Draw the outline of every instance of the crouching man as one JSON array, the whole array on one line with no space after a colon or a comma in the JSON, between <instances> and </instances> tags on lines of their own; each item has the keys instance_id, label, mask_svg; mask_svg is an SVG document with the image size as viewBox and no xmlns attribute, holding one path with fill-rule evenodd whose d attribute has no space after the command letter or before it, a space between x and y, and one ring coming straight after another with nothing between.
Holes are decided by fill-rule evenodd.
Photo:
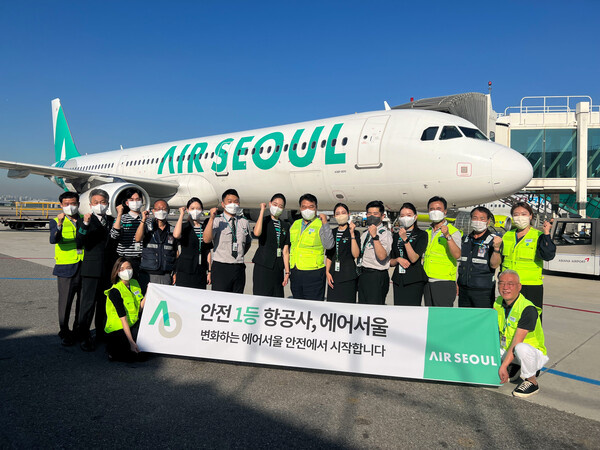
<instances>
[{"instance_id":1,"label":"crouching man","mask_svg":"<svg viewBox=\"0 0 600 450\"><path fill-rule=\"evenodd\" d=\"M500 273L498 285L500 294L494 304L498 317L502 363L499 370L500 381L505 384L508 380L515 381L519 379L517 375L520 365L520 382L513 392L513 396L526 397L539 393L539 386L536 378L542 368L549 360L544 342L544 335L539 316L542 310L529 301L520 293L521 287L519 275L514 270L506 270Z\"/></svg>"}]
</instances>

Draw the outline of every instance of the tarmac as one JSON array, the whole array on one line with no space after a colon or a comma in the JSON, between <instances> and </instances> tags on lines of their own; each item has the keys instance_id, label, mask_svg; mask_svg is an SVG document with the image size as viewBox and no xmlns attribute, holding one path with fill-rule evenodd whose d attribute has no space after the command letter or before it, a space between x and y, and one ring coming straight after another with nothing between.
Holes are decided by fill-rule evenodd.
<instances>
[{"instance_id":1,"label":"tarmac","mask_svg":"<svg viewBox=\"0 0 600 450\"><path fill-rule=\"evenodd\" d=\"M0 448L148 447L173 448L425 448L600 448L600 299L598 278L560 274L545 275L544 329L550 361L539 378L540 394L526 399L512 398L513 383L498 388L336 373L153 355L144 364L109 363L102 346L92 353L60 345L58 333L56 279L52 276L53 246L48 243L48 230L14 231L0 225L0 387L0 403L4 408L0 420ZM252 264L248 262L246 293L252 293ZM387 303L392 304L391 288Z\"/></svg>"}]
</instances>

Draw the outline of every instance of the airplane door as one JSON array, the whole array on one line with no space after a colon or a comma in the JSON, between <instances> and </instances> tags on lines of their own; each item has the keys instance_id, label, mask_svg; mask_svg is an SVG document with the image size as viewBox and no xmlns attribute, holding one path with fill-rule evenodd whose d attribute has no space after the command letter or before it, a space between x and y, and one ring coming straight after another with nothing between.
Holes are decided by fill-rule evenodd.
<instances>
[{"instance_id":1,"label":"airplane door","mask_svg":"<svg viewBox=\"0 0 600 450\"><path fill-rule=\"evenodd\" d=\"M389 115L383 115L368 118L365 123L362 130L358 146L357 164L356 168L377 168L381 166L380 154L381 142L385 128L389 119Z\"/></svg>"},{"instance_id":2,"label":"airplane door","mask_svg":"<svg viewBox=\"0 0 600 450\"><path fill-rule=\"evenodd\" d=\"M117 164L116 171L117 174L124 174L126 165L129 159L128 155L121 156Z\"/></svg>"}]
</instances>

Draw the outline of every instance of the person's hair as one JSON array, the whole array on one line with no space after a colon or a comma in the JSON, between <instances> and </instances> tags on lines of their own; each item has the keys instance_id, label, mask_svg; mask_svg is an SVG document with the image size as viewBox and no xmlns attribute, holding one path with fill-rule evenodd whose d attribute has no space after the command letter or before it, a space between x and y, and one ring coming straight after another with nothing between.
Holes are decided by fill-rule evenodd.
<instances>
[{"instance_id":1,"label":"person's hair","mask_svg":"<svg viewBox=\"0 0 600 450\"><path fill-rule=\"evenodd\" d=\"M503 276L508 275L514 275L517 277L517 281L520 282L520 278L519 274L515 271L511 269L507 269L499 273L498 278L499 281Z\"/></svg>"},{"instance_id":2,"label":"person's hair","mask_svg":"<svg viewBox=\"0 0 600 450\"><path fill-rule=\"evenodd\" d=\"M168 211L170 208L167 201L163 199L157 199L153 204L153 208L156 208L156 204L160 202L164 202L166 204Z\"/></svg>"},{"instance_id":3,"label":"person's hair","mask_svg":"<svg viewBox=\"0 0 600 450\"><path fill-rule=\"evenodd\" d=\"M367 213L370 208L378 208L381 214L384 214L385 212L385 208L384 203L378 200L375 200L370 202L366 205L366 211Z\"/></svg>"},{"instance_id":4,"label":"person's hair","mask_svg":"<svg viewBox=\"0 0 600 450\"><path fill-rule=\"evenodd\" d=\"M197 197L193 197L189 199L186 206L186 207L188 210L191 205L191 204L196 202L200 204L201 208L204 209L202 201L198 198Z\"/></svg>"},{"instance_id":5,"label":"person's hair","mask_svg":"<svg viewBox=\"0 0 600 450\"><path fill-rule=\"evenodd\" d=\"M519 207L521 207L527 210L532 217L534 216L534 214L533 210L530 205L524 202L516 202L511 208L511 215L513 215L515 209Z\"/></svg>"},{"instance_id":6,"label":"person's hair","mask_svg":"<svg viewBox=\"0 0 600 450\"><path fill-rule=\"evenodd\" d=\"M350 213L348 206L345 204L340 202L336 204L333 210L333 211L335 215L335 211L340 207L343 207L349 215Z\"/></svg>"},{"instance_id":7,"label":"person's hair","mask_svg":"<svg viewBox=\"0 0 600 450\"><path fill-rule=\"evenodd\" d=\"M111 283L114 285L119 279L118 274L120 270L119 270L122 264L126 262L132 263L126 258L124 257L119 257L115 262L112 269L111 274Z\"/></svg>"},{"instance_id":8,"label":"person's hair","mask_svg":"<svg viewBox=\"0 0 600 450\"><path fill-rule=\"evenodd\" d=\"M403 208L404 209L409 209L418 217L417 209L416 208L413 204L409 202L404 202L401 206L398 211L399 216ZM417 219L415 219L414 226L415 230L416 229L420 228L418 226Z\"/></svg>"},{"instance_id":9,"label":"person's hair","mask_svg":"<svg viewBox=\"0 0 600 450\"><path fill-rule=\"evenodd\" d=\"M64 199L69 199L73 198L76 199L77 202L79 202L79 194L75 192L74 192L66 191L68 192L63 192L59 197L58 199L61 204Z\"/></svg>"},{"instance_id":10,"label":"person's hair","mask_svg":"<svg viewBox=\"0 0 600 450\"><path fill-rule=\"evenodd\" d=\"M309 193L304 193L299 199L299 205L300 207L302 203L305 199L306 200L315 204L316 207L318 207L318 203L317 199L314 195Z\"/></svg>"},{"instance_id":11,"label":"person's hair","mask_svg":"<svg viewBox=\"0 0 600 450\"><path fill-rule=\"evenodd\" d=\"M224 191L221 198L223 203L225 199L228 195L233 195L239 198L240 198L239 194L238 193L235 189L226 189L228 190Z\"/></svg>"},{"instance_id":12,"label":"person's hair","mask_svg":"<svg viewBox=\"0 0 600 450\"><path fill-rule=\"evenodd\" d=\"M272 202L276 199L278 199L278 198L282 200L284 204L285 207L286 203L286 197L281 193L277 193L273 195L270 201L271 202Z\"/></svg>"},{"instance_id":13,"label":"person's hair","mask_svg":"<svg viewBox=\"0 0 600 450\"><path fill-rule=\"evenodd\" d=\"M123 193L123 204L126 205L127 200L132 197L133 194L138 194L142 200L143 202L144 198L143 195L140 189L133 187L129 188L127 188Z\"/></svg>"},{"instance_id":14,"label":"person's hair","mask_svg":"<svg viewBox=\"0 0 600 450\"><path fill-rule=\"evenodd\" d=\"M438 196L433 196L435 197L431 197L428 201L427 206L429 209L430 204L434 202L442 202L444 209L447 209L447 202L445 198Z\"/></svg>"},{"instance_id":15,"label":"person's hair","mask_svg":"<svg viewBox=\"0 0 600 450\"><path fill-rule=\"evenodd\" d=\"M106 191L102 189L97 188L92 190L91 191L89 195L90 202L93 197L98 195L103 197L108 203L109 199L109 195Z\"/></svg>"},{"instance_id":16,"label":"person's hair","mask_svg":"<svg viewBox=\"0 0 600 450\"><path fill-rule=\"evenodd\" d=\"M494 221L494 216L492 212L487 208L482 206L478 206L474 208L473 208L470 213L471 219L475 212L481 212L487 215L487 220L491 220Z\"/></svg>"}]
</instances>

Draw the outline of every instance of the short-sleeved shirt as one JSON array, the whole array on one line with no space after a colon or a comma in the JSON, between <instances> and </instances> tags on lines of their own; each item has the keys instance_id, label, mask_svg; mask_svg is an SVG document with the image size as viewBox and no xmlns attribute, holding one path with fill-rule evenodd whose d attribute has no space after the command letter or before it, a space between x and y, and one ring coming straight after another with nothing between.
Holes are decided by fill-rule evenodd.
<instances>
[{"instance_id":1,"label":"short-sleeved shirt","mask_svg":"<svg viewBox=\"0 0 600 450\"><path fill-rule=\"evenodd\" d=\"M390 266L390 255L393 239L391 232L382 224L380 224L377 229L377 234L379 237L380 242L387 254L385 260L379 260L376 255L372 238L368 230L364 232L361 237L361 242L360 246L361 250L361 256L359 259L359 266L365 268L380 270L387 270Z\"/></svg>"},{"instance_id":2,"label":"short-sleeved shirt","mask_svg":"<svg viewBox=\"0 0 600 450\"><path fill-rule=\"evenodd\" d=\"M244 263L244 256L250 247L252 240L250 233L249 221L246 218L237 216L233 217L223 213L213 219L213 260L221 263L236 264L240 264ZM231 218L235 223L237 250L237 254L234 255L233 245L234 241L232 231L234 226L231 222Z\"/></svg>"}]
</instances>

